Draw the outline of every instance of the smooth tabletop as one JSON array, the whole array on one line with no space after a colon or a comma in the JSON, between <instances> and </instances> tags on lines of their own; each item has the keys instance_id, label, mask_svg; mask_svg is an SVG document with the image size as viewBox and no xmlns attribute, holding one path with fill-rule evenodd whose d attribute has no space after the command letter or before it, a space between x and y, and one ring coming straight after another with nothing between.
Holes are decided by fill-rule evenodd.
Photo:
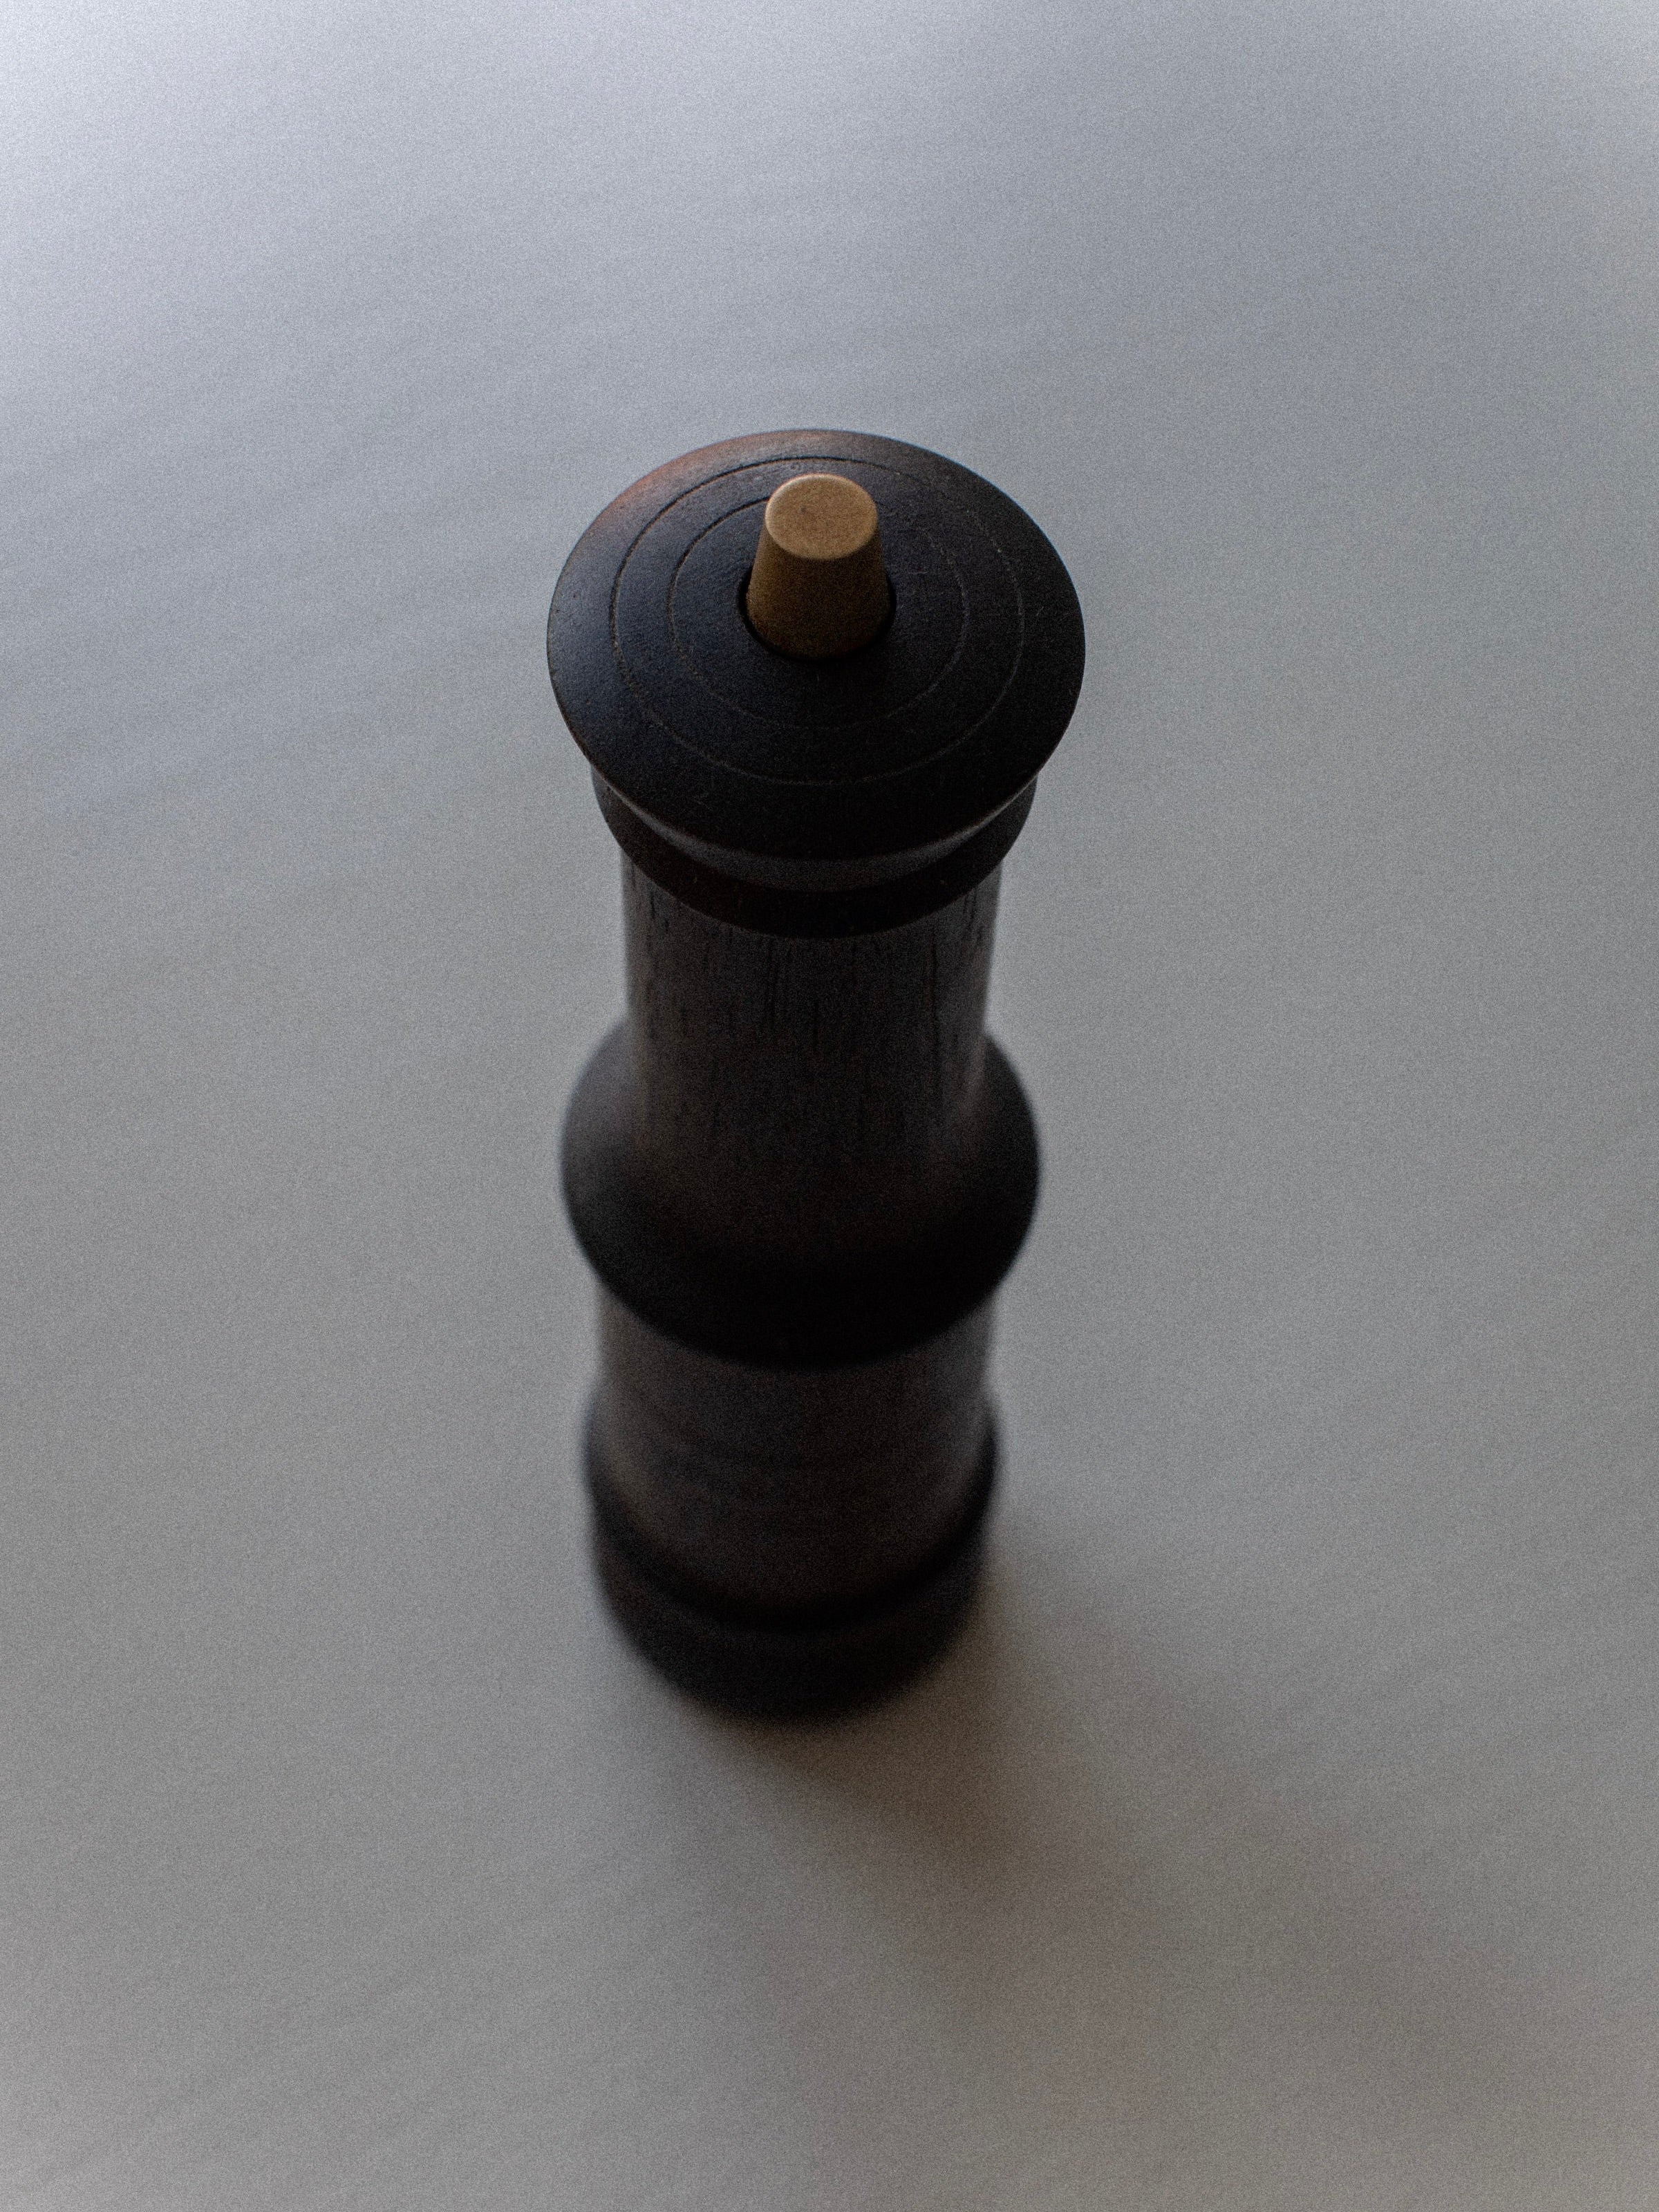
<instances>
[{"instance_id":1,"label":"smooth tabletop","mask_svg":"<svg viewBox=\"0 0 1659 2212\"><path fill-rule=\"evenodd\" d=\"M481 0L468 9L13 2L0 28L0 2207L26 2212L1643 2212L1659 2207L1659 16L1632 0L975 5L965 0ZM611 1632L588 1582L575 1436L593 1361L591 1291L556 1194L563 1101L622 998L616 853L548 689L542 630L558 568L589 519L646 468L711 440L799 424L874 431L951 454L1026 507L1075 577L1091 639L1084 699L1005 873L992 1021L1030 1087L1046 1147L1037 1227L1001 1303L996 1374L1008 1450L988 1595L963 1643L926 1683L878 1713L809 1731L724 1722L663 1688Z\"/></svg>"}]
</instances>

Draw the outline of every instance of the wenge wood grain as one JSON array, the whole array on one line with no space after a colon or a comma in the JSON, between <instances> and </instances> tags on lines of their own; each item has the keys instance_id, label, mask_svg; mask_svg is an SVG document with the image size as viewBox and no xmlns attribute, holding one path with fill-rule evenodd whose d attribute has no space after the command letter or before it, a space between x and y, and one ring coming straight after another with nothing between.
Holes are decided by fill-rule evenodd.
<instances>
[{"instance_id":1,"label":"wenge wood grain","mask_svg":"<svg viewBox=\"0 0 1659 2212\"><path fill-rule=\"evenodd\" d=\"M987 1132L984 1023L998 887L997 873L940 910L889 932L826 939L776 937L730 926L690 908L624 860L623 904L635 1154L653 1190L698 1242L761 1267L825 1267L898 1255L974 1200L970 1188Z\"/></svg>"}]
</instances>

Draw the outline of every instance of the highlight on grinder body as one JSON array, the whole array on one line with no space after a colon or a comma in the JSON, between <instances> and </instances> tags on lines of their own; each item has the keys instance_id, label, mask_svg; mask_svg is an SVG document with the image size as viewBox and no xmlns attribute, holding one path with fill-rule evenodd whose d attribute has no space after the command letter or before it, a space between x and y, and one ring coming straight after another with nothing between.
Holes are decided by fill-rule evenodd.
<instances>
[{"instance_id":1,"label":"highlight on grinder body","mask_svg":"<svg viewBox=\"0 0 1659 2212\"><path fill-rule=\"evenodd\" d=\"M868 492L851 479L828 472L795 476L775 489L767 503L745 600L749 622L764 642L787 656L814 660L843 656L871 642L887 622L891 593L884 564L877 508Z\"/></svg>"}]
</instances>

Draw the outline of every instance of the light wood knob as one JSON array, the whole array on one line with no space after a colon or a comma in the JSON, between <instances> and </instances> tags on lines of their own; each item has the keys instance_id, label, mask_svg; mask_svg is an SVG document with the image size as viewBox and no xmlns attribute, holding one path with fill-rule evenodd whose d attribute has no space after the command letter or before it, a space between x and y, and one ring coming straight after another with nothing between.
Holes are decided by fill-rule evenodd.
<instances>
[{"instance_id":1,"label":"light wood knob","mask_svg":"<svg viewBox=\"0 0 1659 2212\"><path fill-rule=\"evenodd\" d=\"M867 491L848 478L826 472L793 477L774 491L766 506L747 594L747 611L752 626L768 645L794 658L824 659L849 653L871 642L886 621L891 597L882 555L877 507Z\"/></svg>"}]
</instances>

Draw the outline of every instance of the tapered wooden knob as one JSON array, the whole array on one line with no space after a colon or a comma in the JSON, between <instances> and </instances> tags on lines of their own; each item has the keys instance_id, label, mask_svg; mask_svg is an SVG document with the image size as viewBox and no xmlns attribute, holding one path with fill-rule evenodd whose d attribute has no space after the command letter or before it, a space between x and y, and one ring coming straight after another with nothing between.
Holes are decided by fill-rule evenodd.
<instances>
[{"instance_id":1,"label":"tapered wooden knob","mask_svg":"<svg viewBox=\"0 0 1659 2212\"><path fill-rule=\"evenodd\" d=\"M766 506L745 604L751 625L767 644L791 657L817 659L844 656L872 642L888 618L891 596L882 556L878 511L868 492L848 478L827 472L793 477L773 492Z\"/></svg>"}]
</instances>

